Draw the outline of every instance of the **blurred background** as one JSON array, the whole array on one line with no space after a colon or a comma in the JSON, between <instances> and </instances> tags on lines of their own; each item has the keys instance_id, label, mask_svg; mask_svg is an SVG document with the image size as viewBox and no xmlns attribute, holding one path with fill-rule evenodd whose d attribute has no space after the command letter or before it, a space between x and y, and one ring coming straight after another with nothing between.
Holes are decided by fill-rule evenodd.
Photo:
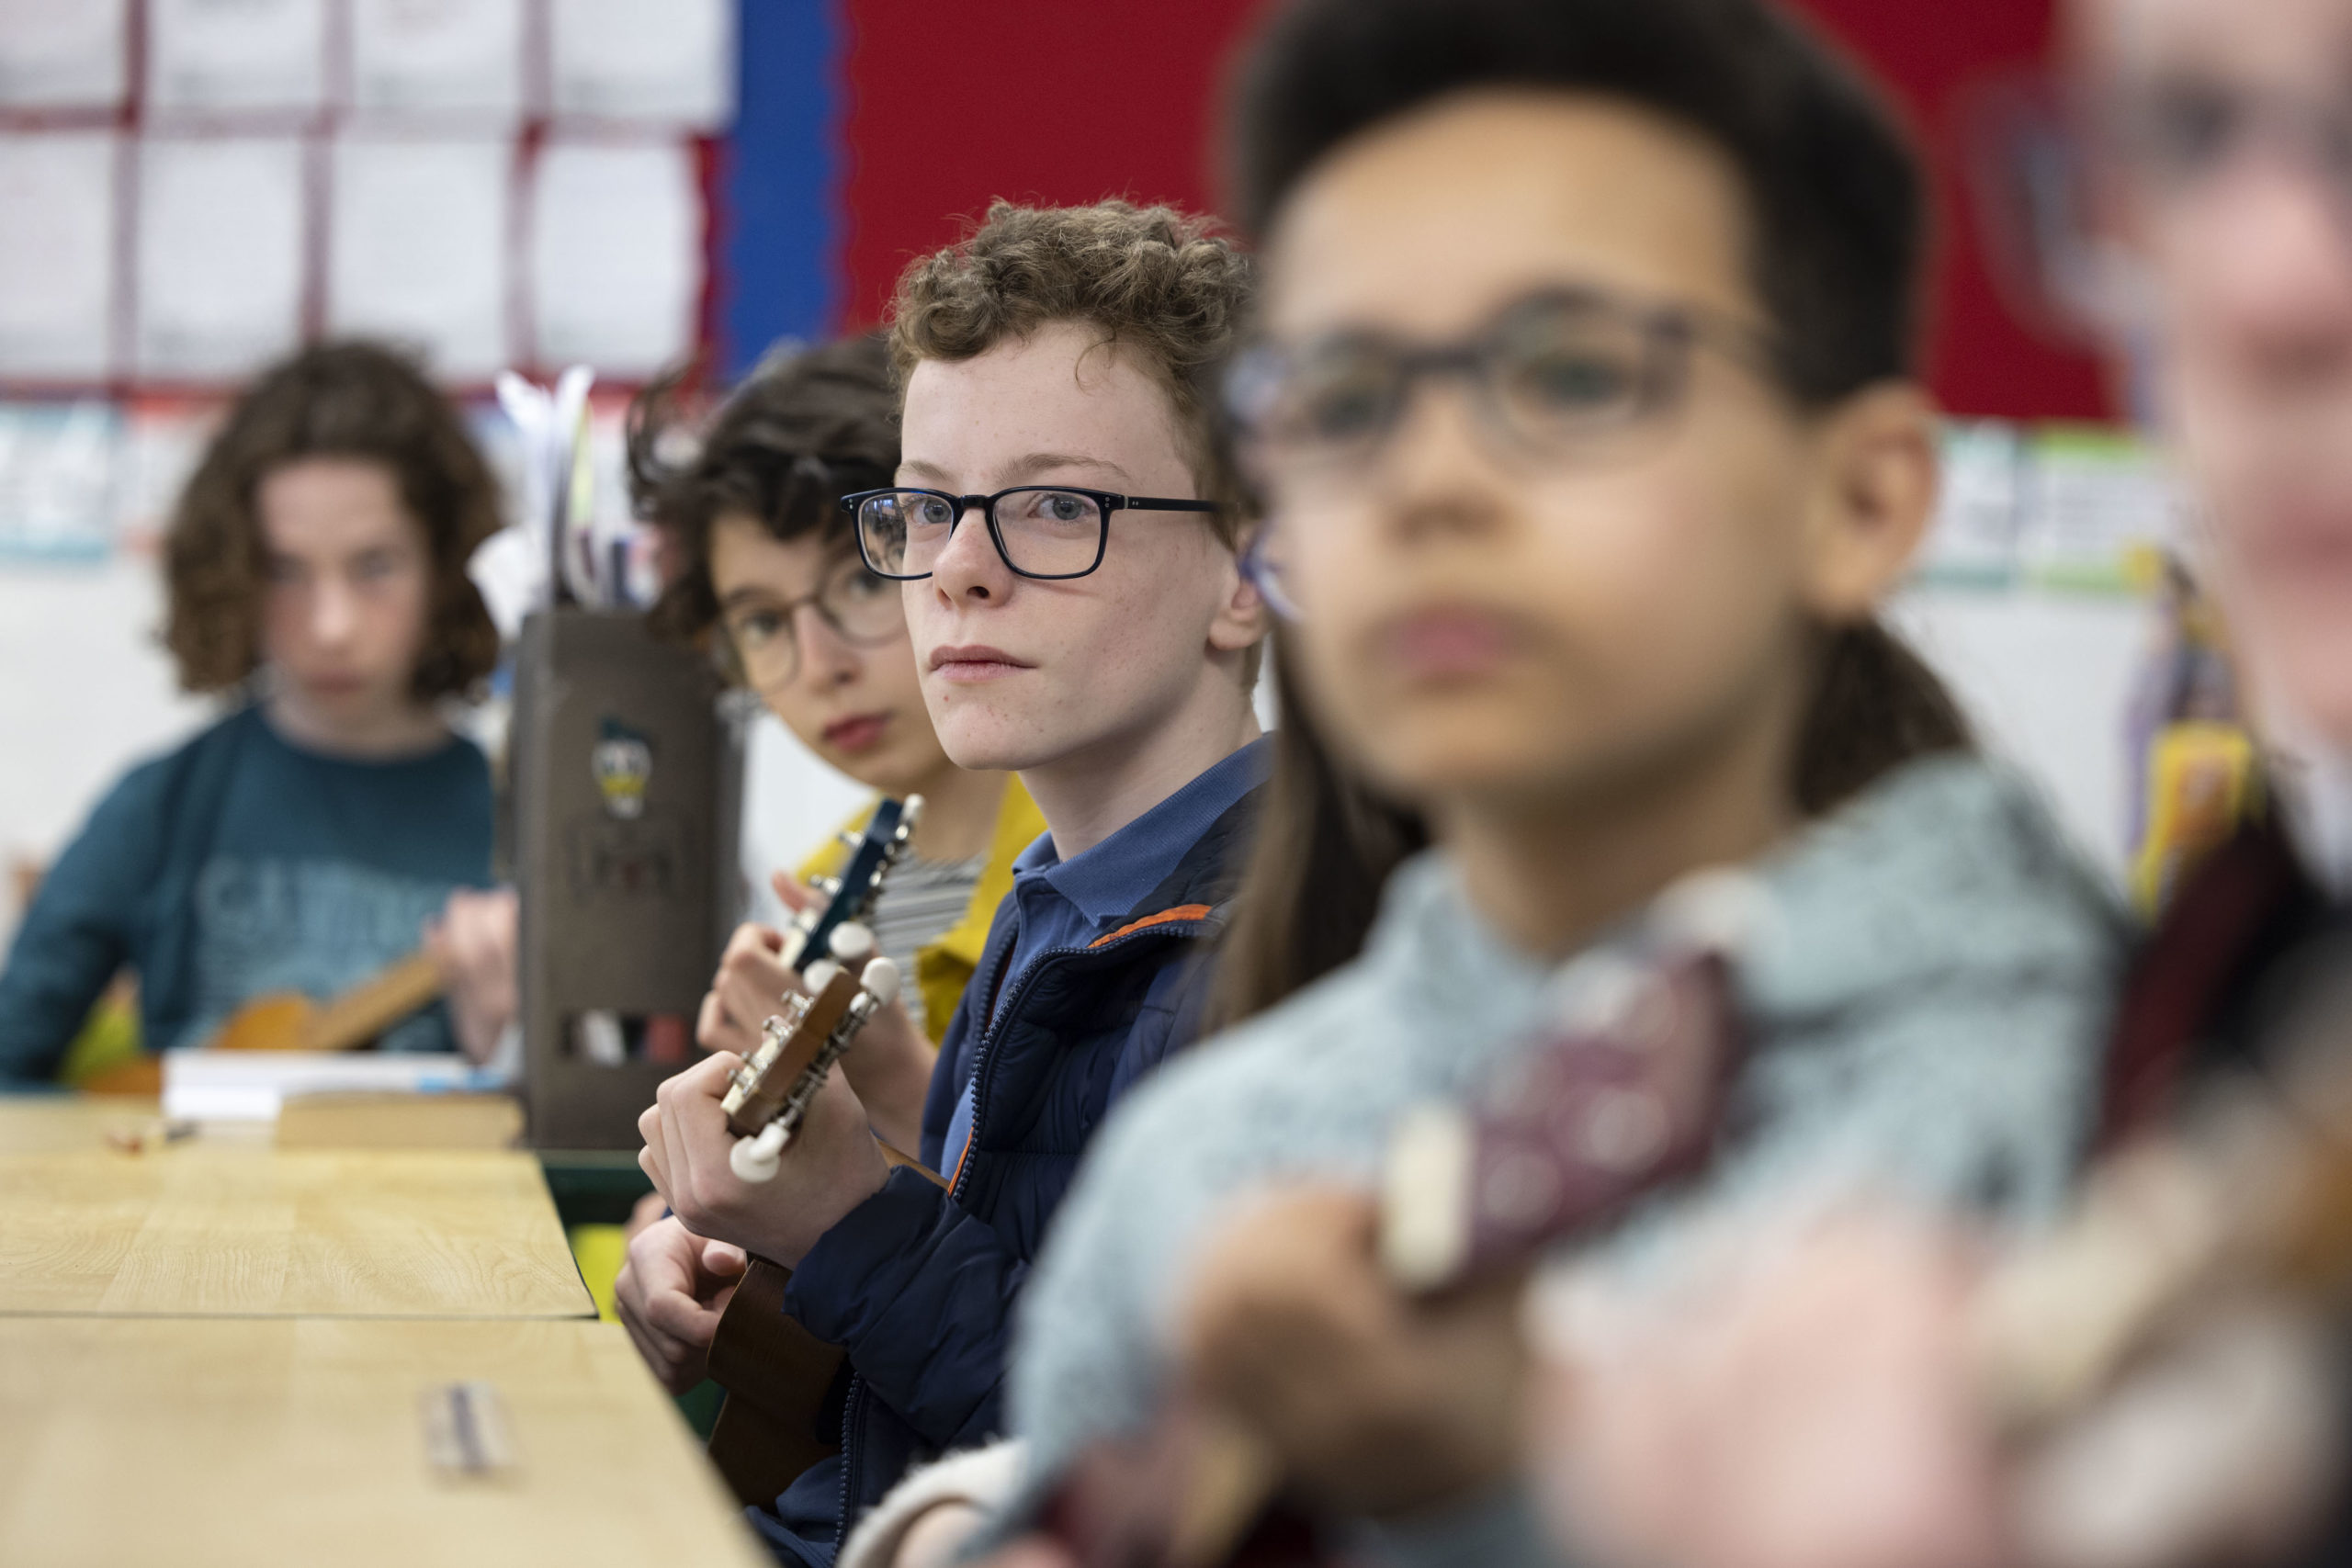
<instances>
[{"instance_id":1,"label":"blurred background","mask_svg":"<svg viewBox=\"0 0 2352 1568\"><path fill-rule=\"evenodd\" d=\"M204 719L207 705L177 694L156 641L155 533L224 398L247 373L307 336L362 333L412 343L471 409L485 448L511 465L513 438L488 389L507 366L543 380L574 362L595 368L603 508L619 511L618 420L633 388L686 360L723 385L778 338L812 338L876 321L905 261L950 239L994 197L1060 203L1114 195L1213 208L1216 107L1224 61L1261 0L0 0L0 858L36 867L56 851L112 775ZM1893 88L1935 168L1939 214L1928 374L1950 415L1948 491L1937 535L1900 619L1961 690L1991 738L2036 773L2093 860L2120 879L2132 812L2126 707L2154 636L2151 592L2182 515L2170 480L2125 424L2094 360L2000 279L1973 200L1988 116L2048 48L2049 0L1796 0ZM856 796L764 719L754 743L746 864L789 864Z\"/></svg>"}]
</instances>

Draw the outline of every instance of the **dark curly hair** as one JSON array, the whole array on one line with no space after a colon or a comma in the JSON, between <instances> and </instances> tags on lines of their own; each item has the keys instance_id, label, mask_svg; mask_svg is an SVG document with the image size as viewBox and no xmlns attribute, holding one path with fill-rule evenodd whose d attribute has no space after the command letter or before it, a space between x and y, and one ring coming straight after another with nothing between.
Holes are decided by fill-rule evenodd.
<instances>
[{"instance_id":1,"label":"dark curly hair","mask_svg":"<svg viewBox=\"0 0 2352 1568\"><path fill-rule=\"evenodd\" d=\"M379 461L395 476L404 508L426 536L431 579L427 630L412 680L412 694L421 702L468 693L495 667L499 635L465 569L473 551L500 526L498 485L456 409L405 355L366 342L336 342L310 346L267 370L243 393L177 500L163 545L169 608L162 637L177 663L180 684L192 693L226 691L244 682L261 665L265 550L256 503L258 486L271 471L307 457L346 457Z\"/></svg>"},{"instance_id":2,"label":"dark curly hair","mask_svg":"<svg viewBox=\"0 0 2352 1568\"><path fill-rule=\"evenodd\" d=\"M700 640L717 620L719 609L709 572L709 532L721 514L739 513L754 519L779 541L818 533L854 549L854 525L836 503L844 493L892 484L899 459L898 408L881 335L869 333L808 348L789 344L772 351L721 405L695 443L682 392L688 373L682 370L645 389L629 411L628 450L632 499L637 513L665 531L670 581L648 616L655 632L684 640ZM673 442L690 446L690 456L663 453Z\"/></svg>"},{"instance_id":3,"label":"dark curly hair","mask_svg":"<svg viewBox=\"0 0 2352 1568\"><path fill-rule=\"evenodd\" d=\"M1080 208L1034 208L996 200L982 224L963 242L911 263L899 280L890 311L890 359L900 382L921 360L965 361L1054 321L1083 321L1102 331L1104 342L1140 350L1142 365L1171 398L1183 454L1206 498L1238 503L1244 494L1215 436L1214 374L1230 351L1255 297L1251 259L1204 220L1164 206L1142 207L1112 198ZM1238 504L1214 515L1222 538L1231 546L1247 522Z\"/></svg>"},{"instance_id":4,"label":"dark curly hair","mask_svg":"<svg viewBox=\"0 0 2352 1568\"><path fill-rule=\"evenodd\" d=\"M1832 402L1871 382L1909 373L1926 224L1922 178L1903 135L1875 91L1807 27L1764 0L1296 0L1276 13L1245 56L1235 79L1227 152L1236 210L1246 231L1261 238L1291 189L1334 148L1370 129L1459 92L1517 88L1603 95L1655 112L1705 137L1729 159L1743 184L1753 231L1750 276L1777 325L1781 377L1790 393L1809 407Z\"/></svg>"}]
</instances>

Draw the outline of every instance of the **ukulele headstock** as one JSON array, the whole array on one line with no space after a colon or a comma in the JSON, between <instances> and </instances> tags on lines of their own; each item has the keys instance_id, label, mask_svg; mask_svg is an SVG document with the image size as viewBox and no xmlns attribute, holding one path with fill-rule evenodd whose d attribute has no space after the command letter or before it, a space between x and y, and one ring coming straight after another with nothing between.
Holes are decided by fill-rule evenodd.
<instances>
[{"instance_id":1,"label":"ukulele headstock","mask_svg":"<svg viewBox=\"0 0 2352 1568\"><path fill-rule=\"evenodd\" d=\"M764 1021L761 1043L734 1069L722 1104L738 1142L729 1153L730 1167L745 1181L763 1182L774 1177L779 1157L830 1071L868 1021L897 997L901 981L898 966L890 958L874 953L872 934L861 925L837 927L831 943L834 956L816 961L803 974L809 989L788 998L782 1011Z\"/></svg>"},{"instance_id":2,"label":"ukulele headstock","mask_svg":"<svg viewBox=\"0 0 2352 1568\"><path fill-rule=\"evenodd\" d=\"M1489 1095L1471 1106L1434 1104L1409 1112L1396 1126L1385 1170L1381 1239L1384 1264L1400 1285L1430 1292L1530 1260L1550 1244L1611 1218L1652 1188L1695 1173L1713 1152L1728 1084L1740 1055L1727 958L1754 938L1768 916L1760 887L1737 873L1706 873L1668 889L1632 942L1590 953L1563 971L1543 1039Z\"/></svg>"},{"instance_id":3,"label":"ukulele headstock","mask_svg":"<svg viewBox=\"0 0 2352 1568\"><path fill-rule=\"evenodd\" d=\"M811 886L827 897L824 904L798 913L786 931L782 959L789 966L799 972L831 953L834 931L864 922L890 871L906 856L924 807L923 796L913 794L902 799L882 798L862 833L842 833L842 840L851 852L836 874L814 878Z\"/></svg>"}]
</instances>

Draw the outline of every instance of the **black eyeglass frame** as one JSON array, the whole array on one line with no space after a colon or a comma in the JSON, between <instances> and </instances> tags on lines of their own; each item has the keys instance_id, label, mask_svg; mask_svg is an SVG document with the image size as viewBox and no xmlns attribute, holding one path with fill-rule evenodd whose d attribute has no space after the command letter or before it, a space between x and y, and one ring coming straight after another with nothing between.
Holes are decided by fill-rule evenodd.
<instances>
[{"instance_id":1,"label":"black eyeglass frame","mask_svg":"<svg viewBox=\"0 0 2352 1568\"><path fill-rule=\"evenodd\" d=\"M868 549L860 514L865 502L887 495L919 495L935 497L949 502L956 510L948 526L949 538L972 509L980 510L1000 560L1016 575L1037 581L1068 581L1087 576L1098 570L1105 555L1111 514L1123 510L1214 513L1225 511L1224 504L1210 501L1128 495L1070 485L1014 486L993 493L963 495L922 487L890 487L845 494L839 504L852 517L861 559L876 575L897 581L922 581L933 573L895 573L883 570ZM1057 493L1086 497L1097 505L1097 547L1090 565L1076 572L1045 573L1026 570L1014 563L996 518L996 506L1004 497L1026 493Z\"/></svg>"}]
</instances>

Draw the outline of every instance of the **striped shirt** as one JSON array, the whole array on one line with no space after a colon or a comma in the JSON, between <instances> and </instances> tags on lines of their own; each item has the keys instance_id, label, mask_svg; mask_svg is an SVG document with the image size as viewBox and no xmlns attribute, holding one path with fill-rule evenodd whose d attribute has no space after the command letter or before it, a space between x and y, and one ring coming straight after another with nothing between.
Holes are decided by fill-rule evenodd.
<instances>
[{"instance_id":1,"label":"striped shirt","mask_svg":"<svg viewBox=\"0 0 2352 1568\"><path fill-rule=\"evenodd\" d=\"M907 982L901 994L917 1023L930 1032L932 1021L925 1018L924 999L914 981L916 950L940 938L962 920L987 863L986 853L962 861L940 862L909 856L891 871L876 897L866 924L873 930L880 952L897 963Z\"/></svg>"}]
</instances>

